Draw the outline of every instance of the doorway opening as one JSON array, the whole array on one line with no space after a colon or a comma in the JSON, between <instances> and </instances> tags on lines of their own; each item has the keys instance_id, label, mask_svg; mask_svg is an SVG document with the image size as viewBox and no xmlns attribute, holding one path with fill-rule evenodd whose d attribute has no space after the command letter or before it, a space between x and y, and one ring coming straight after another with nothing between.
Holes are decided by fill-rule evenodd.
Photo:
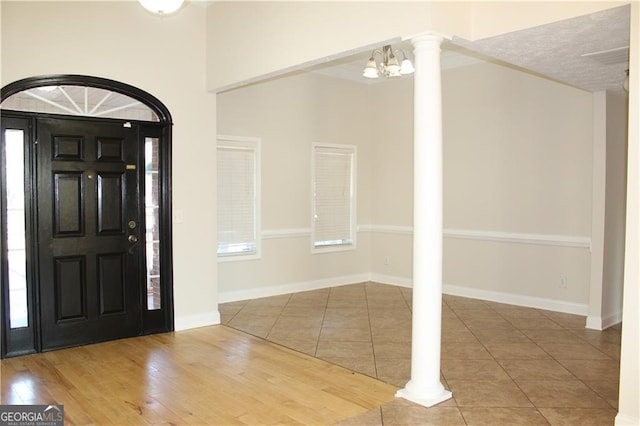
<instances>
[{"instance_id":1,"label":"doorway opening","mask_svg":"<svg viewBox=\"0 0 640 426\"><path fill-rule=\"evenodd\" d=\"M173 299L171 223L171 117L167 108L155 97L137 88L113 80L77 75L56 75L27 78L2 87L0 110L2 125L0 160L2 179L0 192L2 332L1 357L7 357L146 334L173 330Z\"/></svg>"}]
</instances>

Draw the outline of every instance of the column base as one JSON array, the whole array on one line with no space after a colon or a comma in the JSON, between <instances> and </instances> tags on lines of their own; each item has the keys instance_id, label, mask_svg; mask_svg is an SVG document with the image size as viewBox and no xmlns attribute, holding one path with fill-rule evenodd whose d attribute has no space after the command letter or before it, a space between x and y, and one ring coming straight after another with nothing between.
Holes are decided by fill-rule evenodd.
<instances>
[{"instance_id":1,"label":"column base","mask_svg":"<svg viewBox=\"0 0 640 426\"><path fill-rule=\"evenodd\" d=\"M405 387L405 388L398 390L395 396L403 398L420 405L427 407L431 407L447 400L452 397L452 393L444 388L441 383L438 389L427 391L418 392L410 390L413 386L410 380Z\"/></svg>"}]
</instances>

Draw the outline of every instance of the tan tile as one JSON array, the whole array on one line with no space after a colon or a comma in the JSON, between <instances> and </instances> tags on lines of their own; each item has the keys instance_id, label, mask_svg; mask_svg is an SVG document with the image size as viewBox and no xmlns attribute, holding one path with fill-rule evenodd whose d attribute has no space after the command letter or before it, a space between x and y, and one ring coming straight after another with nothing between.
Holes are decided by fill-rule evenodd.
<instances>
[{"instance_id":1,"label":"tan tile","mask_svg":"<svg viewBox=\"0 0 640 426\"><path fill-rule=\"evenodd\" d=\"M400 294L392 296L381 296L367 297L367 304L369 308L373 308L382 309L386 308L399 309L404 309L409 310L409 306L406 301L404 297Z\"/></svg>"},{"instance_id":2,"label":"tan tile","mask_svg":"<svg viewBox=\"0 0 640 426\"><path fill-rule=\"evenodd\" d=\"M411 328L409 327L395 329L393 328L375 328L371 329L372 338L374 342L411 342Z\"/></svg>"},{"instance_id":3,"label":"tan tile","mask_svg":"<svg viewBox=\"0 0 640 426\"><path fill-rule=\"evenodd\" d=\"M229 325L229 326L233 328L252 335L262 338L266 338L272 327L272 324L258 323L240 323L234 324L234 321L232 320Z\"/></svg>"},{"instance_id":4,"label":"tan tile","mask_svg":"<svg viewBox=\"0 0 640 426\"><path fill-rule=\"evenodd\" d=\"M549 359L551 357L537 345L531 342L525 343L487 343L486 347L493 357L499 360L511 359L515 360L534 359Z\"/></svg>"},{"instance_id":5,"label":"tan tile","mask_svg":"<svg viewBox=\"0 0 640 426\"><path fill-rule=\"evenodd\" d=\"M286 326L284 327L277 323L271 330L267 337L268 340L278 341L283 339L306 340L312 340L317 342L320 335L321 327L316 327L304 328L306 327L293 328Z\"/></svg>"},{"instance_id":6,"label":"tan tile","mask_svg":"<svg viewBox=\"0 0 640 426\"><path fill-rule=\"evenodd\" d=\"M311 290L293 293L289 296L291 296L290 301L307 299L307 300L327 298L331 292L331 288L324 288L322 289Z\"/></svg>"},{"instance_id":7,"label":"tan tile","mask_svg":"<svg viewBox=\"0 0 640 426\"><path fill-rule=\"evenodd\" d=\"M586 343L539 343L540 347L556 359L571 360L596 359L611 359L610 357L593 346L585 342Z\"/></svg>"},{"instance_id":8,"label":"tan tile","mask_svg":"<svg viewBox=\"0 0 640 426\"><path fill-rule=\"evenodd\" d=\"M381 408L375 408L359 415L354 416L336 423L336 426L383 426L382 419Z\"/></svg>"},{"instance_id":9,"label":"tan tile","mask_svg":"<svg viewBox=\"0 0 640 426\"><path fill-rule=\"evenodd\" d=\"M275 324L282 328L289 327L293 329L302 328L319 328L322 326L323 320L321 316L298 317L299 316L280 316Z\"/></svg>"},{"instance_id":10,"label":"tan tile","mask_svg":"<svg viewBox=\"0 0 640 426\"><path fill-rule=\"evenodd\" d=\"M332 287L330 289L330 295L343 295L364 296L365 294L366 283L359 283L357 284L352 284L340 286Z\"/></svg>"},{"instance_id":11,"label":"tan tile","mask_svg":"<svg viewBox=\"0 0 640 426\"><path fill-rule=\"evenodd\" d=\"M365 287L367 294L393 294L398 293L404 288L398 286L373 282L365 282Z\"/></svg>"},{"instance_id":12,"label":"tan tile","mask_svg":"<svg viewBox=\"0 0 640 426\"><path fill-rule=\"evenodd\" d=\"M501 365L494 360L453 360L447 359L441 361L441 367L442 373L447 380L453 379L482 380L510 380L510 378L505 372Z\"/></svg>"},{"instance_id":13,"label":"tan tile","mask_svg":"<svg viewBox=\"0 0 640 426\"><path fill-rule=\"evenodd\" d=\"M583 408L540 408L540 412L546 417L553 426L592 426L613 425L617 414L616 409L607 408L603 409Z\"/></svg>"},{"instance_id":14,"label":"tan tile","mask_svg":"<svg viewBox=\"0 0 640 426\"><path fill-rule=\"evenodd\" d=\"M389 317L393 317L405 319L411 319L412 315L410 311L407 307L400 306L368 306L367 310L368 310L370 317L382 318Z\"/></svg>"},{"instance_id":15,"label":"tan tile","mask_svg":"<svg viewBox=\"0 0 640 426\"><path fill-rule=\"evenodd\" d=\"M472 380L458 379L449 379L447 382L459 407L500 407L504 408L509 407L532 407L532 405L522 391L511 381Z\"/></svg>"},{"instance_id":16,"label":"tan tile","mask_svg":"<svg viewBox=\"0 0 640 426\"><path fill-rule=\"evenodd\" d=\"M584 329L586 322L586 317L584 316L570 314L558 312L546 311L541 311L544 315L560 325L565 328L570 329Z\"/></svg>"},{"instance_id":17,"label":"tan tile","mask_svg":"<svg viewBox=\"0 0 640 426\"><path fill-rule=\"evenodd\" d=\"M367 303L365 298L359 298L355 299L347 298L336 298L330 297L327 303L327 308L356 308L367 309Z\"/></svg>"},{"instance_id":18,"label":"tan tile","mask_svg":"<svg viewBox=\"0 0 640 426\"><path fill-rule=\"evenodd\" d=\"M319 357L319 358L354 371L376 378L376 365L373 356L367 357L347 357L325 356Z\"/></svg>"},{"instance_id":19,"label":"tan tile","mask_svg":"<svg viewBox=\"0 0 640 426\"><path fill-rule=\"evenodd\" d=\"M366 302L366 295L364 289L336 292L333 288L329 295L328 300L329 301L345 300L345 301L349 300L355 302L359 302L363 301Z\"/></svg>"},{"instance_id":20,"label":"tan tile","mask_svg":"<svg viewBox=\"0 0 640 426\"><path fill-rule=\"evenodd\" d=\"M521 330L552 329L563 329L560 325L553 321L549 319L544 317L530 318L527 317L523 318L508 318L508 321L517 328Z\"/></svg>"},{"instance_id":21,"label":"tan tile","mask_svg":"<svg viewBox=\"0 0 640 426\"><path fill-rule=\"evenodd\" d=\"M470 342L442 342L441 351L441 355L442 359L492 359L492 357L482 344Z\"/></svg>"},{"instance_id":22,"label":"tan tile","mask_svg":"<svg viewBox=\"0 0 640 426\"><path fill-rule=\"evenodd\" d=\"M237 328L241 326L252 326L267 327L270 329L276 322L279 316L275 315L248 315L240 312L229 321L228 325L234 328Z\"/></svg>"},{"instance_id":23,"label":"tan tile","mask_svg":"<svg viewBox=\"0 0 640 426\"><path fill-rule=\"evenodd\" d=\"M478 343L478 339L476 337L469 329L465 327L464 329L455 330L451 330L443 329L441 337L442 342L452 342L463 343L465 342Z\"/></svg>"},{"instance_id":24,"label":"tan tile","mask_svg":"<svg viewBox=\"0 0 640 426\"><path fill-rule=\"evenodd\" d=\"M540 426L549 424L542 414L535 408L468 408L464 407L461 411L468 425L473 426L495 426L499 425L520 426Z\"/></svg>"},{"instance_id":25,"label":"tan tile","mask_svg":"<svg viewBox=\"0 0 640 426\"><path fill-rule=\"evenodd\" d=\"M466 425L458 407L436 406L428 408L402 399L398 399L382 406L383 425L452 425Z\"/></svg>"},{"instance_id":26,"label":"tan tile","mask_svg":"<svg viewBox=\"0 0 640 426\"><path fill-rule=\"evenodd\" d=\"M480 328L471 330L476 337L480 342L485 344L496 343L525 343L530 342L530 339L520 331L512 327L506 327L503 329L486 329Z\"/></svg>"},{"instance_id":27,"label":"tan tile","mask_svg":"<svg viewBox=\"0 0 640 426\"><path fill-rule=\"evenodd\" d=\"M509 320L519 318L523 319L526 318L534 319L539 318L546 318L538 309L532 308L501 304L496 303L490 305L496 312L505 318Z\"/></svg>"},{"instance_id":28,"label":"tan tile","mask_svg":"<svg viewBox=\"0 0 640 426\"><path fill-rule=\"evenodd\" d=\"M452 317L442 321L442 326L443 332L448 331L456 331L460 330L467 329L467 327L462 320L460 320L457 316L453 315Z\"/></svg>"},{"instance_id":29,"label":"tan tile","mask_svg":"<svg viewBox=\"0 0 640 426\"><path fill-rule=\"evenodd\" d=\"M607 402L590 389L589 389L581 380L516 380L518 385L536 407L569 408L608 408Z\"/></svg>"},{"instance_id":30,"label":"tan tile","mask_svg":"<svg viewBox=\"0 0 640 426\"><path fill-rule=\"evenodd\" d=\"M448 318L458 318L456 313L447 305L444 302L441 309L443 318L445 317Z\"/></svg>"},{"instance_id":31,"label":"tan tile","mask_svg":"<svg viewBox=\"0 0 640 426\"><path fill-rule=\"evenodd\" d=\"M372 328L385 328L394 329L403 328L407 328L411 329L412 325L412 319L402 316L393 316L370 316L370 323Z\"/></svg>"},{"instance_id":32,"label":"tan tile","mask_svg":"<svg viewBox=\"0 0 640 426\"><path fill-rule=\"evenodd\" d=\"M444 293L442 297L444 302L454 310L463 309L491 309L487 302L483 301L479 299L475 299L457 296L448 295Z\"/></svg>"},{"instance_id":33,"label":"tan tile","mask_svg":"<svg viewBox=\"0 0 640 426\"><path fill-rule=\"evenodd\" d=\"M620 360L620 352L621 346L620 344L610 343L603 343L596 346L600 349L600 350L611 358L613 359Z\"/></svg>"},{"instance_id":34,"label":"tan tile","mask_svg":"<svg viewBox=\"0 0 640 426\"><path fill-rule=\"evenodd\" d=\"M325 320L330 319L363 319L368 321L369 317L369 313L368 309L359 307L345 308L338 308L328 307L324 312L324 316Z\"/></svg>"},{"instance_id":35,"label":"tan tile","mask_svg":"<svg viewBox=\"0 0 640 426\"><path fill-rule=\"evenodd\" d=\"M500 363L509 376L515 380L575 380L575 376L571 373L555 360L549 359L547 360L501 360Z\"/></svg>"},{"instance_id":36,"label":"tan tile","mask_svg":"<svg viewBox=\"0 0 640 426\"><path fill-rule=\"evenodd\" d=\"M604 380L616 380L619 376L619 362L616 360L558 360L562 365L574 374L577 378L584 380L591 380L595 381Z\"/></svg>"},{"instance_id":37,"label":"tan tile","mask_svg":"<svg viewBox=\"0 0 640 426\"><path fill-rule=\"evenodd\" d=\"M370 328L370 322L368 317L356 316L337 316L327 316L323 318L322 323L322 327L341 328Z\"/></svg>"},{"instance_id":38,"label":"tan tile","mask_svg":"<svg viewBox=\"0 0 640 426\"><path fill-rule=\"evenodd\" d=\"M584 317L444 295L442 311L442 383L453 391L454 398L429 409L440 408L456 409L460 404L469 424L507 424L545 424L544 420L527 399L505 371L518 380L517 384L537 400L556 408L544 408L553 418L552 424L562 424L563 415L570 420L578 411L555 409L564 406L597 408L593 412L595 417L617 406L617 367L620 343L620 326L603 331L584 330ZM319 357L357 372L373 376L399 387L404 387L410 378L411 306L412 289L374 283L359 284L220 305L221 316L235 328L272 340L287 347ZM354 418L345 420L345 424L382 424L381 410L377 409ZM400 423L411 424L412 408L391 406L389 413L402 409L405 413ZM447 424L446 420L434 420L420 414L418 424ZM592 364L591 361L610 361L616 364ZM395 416L384 418L386 424L393 424ZM548 353L564 359L560 365ZM573 379L574 375L583 376L582 380Z\"/></svg>"},{"instance_id":39,"label":"tan tile","mask_svg":"<svg viewBox=\"0 0 640 426\"><path fill-rule=\"evenodd\" d=\"M486 305L482 305L471 308L461 308L454 305L451 308L456 314L459 318L465 322L474 320L478 321L483 320L493 320L495 319L500 320L507 322L492 309Z\"/></svg>"},{"instance_id":40,"label":"tan tile","mask_svg":"<svg viewBox=\"0 0 640 426\"><path fill-rule=\"evenodd\" d=\"M221 323L226 324L245 306L246 302L230 302L232 303L220 304L218 308L221 316Z\"/></svg>"},{"instance_id":41,"label":"tan tile","mask_svg":"<svg viewBox=\"0 0 640 426\"><path fill-rule=\"evenodd\" d=\"M401 388L405 386L410 379L400 374L382 374L378 373L378 377L377 378L385 383Z\"/></svg>"},{"instance_id":42,"label":"tan tile","mask_svg":"<svg viewBox=\"0 0 640 426\"><path fill-rule=\"evenodd\" d=\"M298 317L323 317L326 309L325 306L313 306L293 305L289 304L283 308L281 312L281 316Z\"/></svg>"},{"instance_id":43,"label":"tan tile","mask_svg":"<svg viewBox=\"0 0 640 426\"><path fill-rule=\"evenodd\" d=\"M320 339L326 341L349 341L370 342L372 341L371 332L368 327L351 328L331 327L323 326L320 332Z\"/></svg>"},{"instance_id":44,"label":"tan tile","mask_svg":"<svg viewBox=\"0 0 640 426\"><path fill-rule=\"evenodd\" d=\"M411 298L413 294L413 289L411 288L405 287L401 287L400 290L402 294L405 299Z\"/></svg>"},{"instance_id":45,"label":"tan tile","mask_svg":"<svg viewBox=\"0 0 640 426\"><path fill-rule=\"evenodd\" d=\"M249 307L245 306L244 308L237 313L234 317L234 319L245 321L250 320L256 317L269 317L275 319L279 317L283 309L279 307L259 306Z\"/></svg>"},{"instance_id":46,"label":"tan tile","mask_svg":"<svg viewBox=\"0 0 640 426\"><path fill-rule=\"evenodd\" d=\"M538 343L582 343L582 339L581 339L569 330L522 330L522 332L530 338L533 342Z\"/></svg>"},{"instance_id":47,"label":"tan tile","mask_svg":"<svg viewBox=\"0 0 640 426\"><path fill-rule=\"evenodd\" d=\"M294 350L300 352L313 356L316 356L317 340L304 340L292 338L282 337L274 338L268 340L270 341Z\"/></svg>"},{"instance_id":48,"label":"tan tile","mask_svg":"<svg viewBox=\"0 0 640 426\"><path fill-rule=\"evenodd\" d=\"M608 401L617 401L619 396L619 382L617 379L618 378L610 380L601 380L597 381L591 380L584 380L583 382L591 389L604 399Z\"/></svg>"},{"instance_id":49,"label":"tan tile","mask_svg":"<svg viewBox=\"0 0 640 426\"><path fill-rule=\"evenodd\" d=\"M493 317L478 318L474 318L462 319L466 326L473 332L478 331L492 331L497 330L498 332L503 330L506 331L517 330L510 322L500 317L494 315Z\"/></svg>"},{"instance_id":50,"label":"tan tile","mask_svg":"<svg viewBox=\"0 0 640 426\"><path fill-rule=\"evenodd\" d=\"M321 357L341 357L345 358L364 357L373 357L373 348L371 342L354 342L332 341L319 341L316 356Z\"/></svg>"},{"instance_id":51,"label":"tan tile","mask_svg":"<svg viewBox=\"0 0 640 426\"><path fill-rule=\"evenodd\" d=\"M284 307L288 302L291 296L291 294L282 295L269 297L249 300L246 307L256 307L260 306L264 307L267 306L280 307Z\"/></svg>"},{"instance_id":52,"label":"tan tile","mask_svg":"<svg viewBox=\"0 0 640 426\"><path fill-rule=\"evenodd\" d=\"M381 380L399 387L404 387L409 380L411 375L411 360L408 358L398 359L376 358L377 377Z\"/></svg>"},{"instance_id":53,"label":"tan tile","mask_svg":"<svg viewBox=\"0 0 640 426\"><path fill-rule=\"evenodd\" d=\"M411 342L403 341L405 342L382 342L378 340L374 340L373 344L374 352L376 358L411 358Z\"/></svg>"},{"instance_id":54,"label":"tan tile","mask_svg":"<svg viewBox=\"0 0 640 426\"><path fill-rule=\"evenodd\" d=\"M619 345L621 342L621 334L619 330L615 329L609 329L602 331L587 329L583 328L581 329L571 330L572 333L584 340L596 346L600 344L614 344Z\"/></svg>"}]
</instances>

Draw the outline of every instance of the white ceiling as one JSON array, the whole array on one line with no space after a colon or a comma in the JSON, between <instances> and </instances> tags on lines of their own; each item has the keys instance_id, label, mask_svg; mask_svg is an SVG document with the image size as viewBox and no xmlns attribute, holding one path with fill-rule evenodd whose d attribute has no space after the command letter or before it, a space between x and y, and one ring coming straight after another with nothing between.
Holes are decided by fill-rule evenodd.
<instances>
[{"instance_id":1,"label":"white ceiling","mask_svg":"<svg viewBox=\"0 0 640 426\"><path fill-rule=\"evenodd\" d=\"M457 38L443 45L442 62L442 69L464 66L483 61L500 61L557 81L591 92L605 90L622 92L622 84L628 68L629 25L630 7L626 5L592 14L498 36L474 41ZM371 52L362 53L312 68L310 71L369 84L382 81L383 79L372 80L363 78L361 72ZM393 46L411 53L412 47L408 43Z\"/></svg>"}]
</instances>

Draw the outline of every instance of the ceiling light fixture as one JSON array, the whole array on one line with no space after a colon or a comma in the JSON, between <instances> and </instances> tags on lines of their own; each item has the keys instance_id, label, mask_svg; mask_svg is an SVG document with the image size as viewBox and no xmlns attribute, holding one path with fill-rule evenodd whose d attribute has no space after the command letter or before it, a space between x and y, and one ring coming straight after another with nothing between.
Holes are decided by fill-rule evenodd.
<instances>
[{"instance_id":1,"label":"ceiling light fixture","mask_svg":"<svg viewBox=\"0 0 640 426\"><path fill-rule=\"evenodd\" d=\"M173 13L177 11L181 7L185 0L138 0L141 5L147 10L151 12L156 14L165 15Z\"/></svg>"},{"instance_id":2,"label":"ceiling light fixture","mask_svg":"<svg viewBox=\"0 0 640 426\"><path fill-rule=\"evenodd\" d=\"M378 78L382 75L388 78L398 77L405 75L412 74L415 70L413 65L403 50L393 50L390 45L386 45L381 49L383 50L377 49L373 51L363 71L363 77L373 79ZM401 64L396 57L397 53L401 53L403 58ZM380 62L376 62L376 55L380 56Z\"/></svg>"}]
</instances>

